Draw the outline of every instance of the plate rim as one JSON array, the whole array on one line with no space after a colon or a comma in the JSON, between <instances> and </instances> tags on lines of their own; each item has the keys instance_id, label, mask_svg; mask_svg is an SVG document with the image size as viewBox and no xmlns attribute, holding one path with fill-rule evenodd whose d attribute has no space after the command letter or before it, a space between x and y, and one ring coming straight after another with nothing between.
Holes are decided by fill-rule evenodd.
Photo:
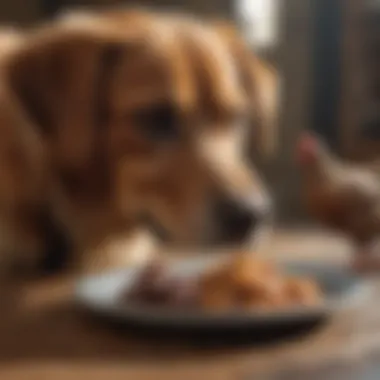
<instances>
[{"instance_id":1,"label":"plate rim","mask_svg":"<svg viewBox=\"0 0 380 380\"><path fill-rule=\"evenodd\" d=\"M198 310L192 313L187 311L182 313L175 310L144 307L135 304L129 305L123 305L113 301L109 303L93 302L86 296L84 290L91 281L97 281L106 277L126 275L140 269L141 265L109 271L98 274L85 276L78 280L74 289L74 301L76 305L96 314L111 317L125 322L132 321L141 324L155 325L160 324L179 326L193 326L264 324L294 322L311 318L321 318L358 305L360 301L368 298L372 289L370 282L353 273L347 272L354 282L348 289L338 296L327 297L322 304L314 306L299 306L275 310L238 310L223 312L204 312ZM280 259L273 259L279 265L305 265L309 267L317 267L332 270L345 270L345 265L328 263L324 260ZM198 261L207 261L204 256L174 259L172 264L178 263L183 266L187 263Z\"/></svg>"}]
</instances>

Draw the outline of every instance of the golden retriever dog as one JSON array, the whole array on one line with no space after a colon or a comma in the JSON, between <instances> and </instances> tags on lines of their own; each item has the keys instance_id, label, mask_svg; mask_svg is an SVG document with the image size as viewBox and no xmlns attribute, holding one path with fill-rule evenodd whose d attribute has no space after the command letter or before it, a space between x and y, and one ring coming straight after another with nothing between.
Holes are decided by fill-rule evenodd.
<instances>
[{"instance_id":1,"label":"golden retriever dog","mask_svg":"<svg viewBox=\"0 0 380 380\"><path fill-rule=\"evenodd\" d=\"M276 103L276 79L272 70L253 54L233 28L223 23L199 21L190 17L146 11L114 11L75 14L36 29L0 60L0 165L0 204L1 258L5 268L15 264L34 268L47 248L47 230L57 226L69 239L72 247L71 262L78 268L95 269L122 265L144 258L155 250L156 239L182 244L242 244L251 242L255 231L268 220L271 208L270 196L249 159L251 149L259 148L263 154L274 149L275 134L273 125Z\"/></svg>"}]
</instances>

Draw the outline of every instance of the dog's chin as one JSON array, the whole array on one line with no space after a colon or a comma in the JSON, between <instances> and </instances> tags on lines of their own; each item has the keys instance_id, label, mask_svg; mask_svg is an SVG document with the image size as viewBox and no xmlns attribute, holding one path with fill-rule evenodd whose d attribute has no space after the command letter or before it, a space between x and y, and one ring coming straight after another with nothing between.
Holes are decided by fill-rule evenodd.
<instances>
[{"instance_id":1,"label":"dog's chin","mask_svg":"<svg viewBox=\"0 0 380 380\"><path fill-rule=\"evenodd\" d=\"M172 233L158 220L152 216L148 215L142 215L140 221L144 226L144 228L148 229L160 242L165 244L169 242L174 239L173 238Z\"/></svg>"}]
</instances>

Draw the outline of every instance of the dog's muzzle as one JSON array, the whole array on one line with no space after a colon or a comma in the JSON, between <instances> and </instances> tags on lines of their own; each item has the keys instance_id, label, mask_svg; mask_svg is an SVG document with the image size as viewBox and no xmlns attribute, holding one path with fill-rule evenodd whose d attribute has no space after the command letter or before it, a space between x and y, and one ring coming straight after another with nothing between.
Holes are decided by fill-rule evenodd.
<instances>
[{"instance_id":1,"label":"dog's muzzle","mask_svg":"<svg viewBox=\"0 0 380 380\"><path fill-rule=\"evenodd\" d=\"M207 216L204 220L205 222L189 228L193 228L189 235L193 237L186 243L195 244L216 245L218 246L222 244L230 245L243 244L248 243L262 226L271 224L272 218L272 206L269 202L258 197L251 199L234 199L230 197L218 196L209 202ZM148 215L142 215L140 221L144 227L149 229L160 240L165 243L172 243L178 239L155 217Z\"/></svg>"},{"instance_id":2,"label":"dog's muzzle","mask_svg":"<svg viewBox=\"0 0 380 380\"><path fill-rule=\"evenodd\" d=\"M217 228L217 238L220 242L230 244L237 243L241 243L247 240L255 231L259 227L269 222L272 217L272 208L270 203L266 200L239 200L224 198L220 198L214 202L214 218Z\"/></svg>"}]
</instances>

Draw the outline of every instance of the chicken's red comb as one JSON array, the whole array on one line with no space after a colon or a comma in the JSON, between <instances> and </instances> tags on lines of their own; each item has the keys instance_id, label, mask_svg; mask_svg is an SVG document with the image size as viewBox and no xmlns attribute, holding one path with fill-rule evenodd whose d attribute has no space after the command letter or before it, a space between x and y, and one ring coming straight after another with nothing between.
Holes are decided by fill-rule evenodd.
<instances>
[{"instance_id":1,"label":"chicken's red comb","mask_svg":"<svg viewBox=\"0 0 380 380\"><path fill-rule=\"evenodd\" d=\"M304 132L299 138L296 150L296 155L297 161L301 164L312 162L318 159L319 153L319 149L320 143L317 137L312 134L308 132Z\"/></svg>"}]
</instances>

